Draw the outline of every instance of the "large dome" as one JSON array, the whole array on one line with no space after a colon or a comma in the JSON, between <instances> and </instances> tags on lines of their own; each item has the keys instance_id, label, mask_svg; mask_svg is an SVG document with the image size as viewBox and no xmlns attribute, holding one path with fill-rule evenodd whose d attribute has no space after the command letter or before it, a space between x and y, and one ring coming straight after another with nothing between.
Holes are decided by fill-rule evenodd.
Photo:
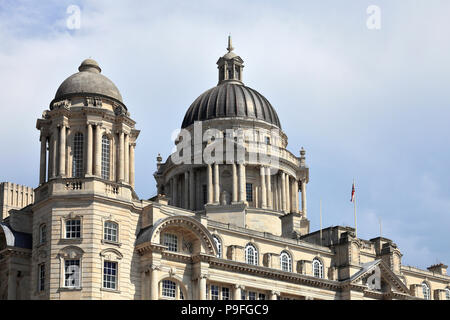
<instances>
[{"instance_id":1,"label":"large dome","mask_svg":"<svg viewBox=\"0 0 450 320\"><path fill-rule=\"evenodd\" d=\"M192 103L185 116L182 125L182 129L191 125L196 121L202 121L217 118L222 118L241 117L261 120L269 123L281 128L278 116L271 104L266 98L255 90L248 87L238 82L232 81L224 81L217 86L208 90L201 95Z\"/></svg>"},{"instance_id":2,"label":"large dome","mask_svg":"<svg viewBox=\"0 0 450 320\"><path fill-rule=\"evenodd\" d=\"M56 93L54 100L64 99L74 95L98 95L107 97L123 103L122 97L118 89L112 81L106 77L99 73L102 71L97 62L91 59L86 59L81 64L79 68L79 72L74 74L65 80L59 87Z\"/></svg>"}]
</instances>

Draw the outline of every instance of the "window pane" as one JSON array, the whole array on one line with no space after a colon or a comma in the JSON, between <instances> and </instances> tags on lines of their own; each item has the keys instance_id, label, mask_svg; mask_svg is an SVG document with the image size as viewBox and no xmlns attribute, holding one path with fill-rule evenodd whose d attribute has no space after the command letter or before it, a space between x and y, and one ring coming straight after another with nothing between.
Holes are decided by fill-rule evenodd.
<instances>
[{"instance_id":1,"label":"window pane","mask_svg":"<svg viewBox=\"0 0 450 320\"><path fill-rule=\"evenodd\" d=\"M222 290L222 300L230 300L230 292L229 288L223 287Z\"/></svg>"},{"instance_id":2,"label":"window pane","mask_svg":"<svg viewBox=\"0 0 450 320\"><path fill-rule=\"evenodd\" d=\"M167 280L163 280L162 283L162 296L165 297L175 298L176 296L176 285L173 281Z\"/></svg>"},{"instance_id":3,"label":"window pane","mask_svg":"<svg viewBox=\"0 0 450 320\"><path fill-rule=\"evenodd\" d=\"M220 239L216 236L214 234L213 238L217 247L218 251L217 256L219 258L221 258L222 254L222 247Z\"/></svg>"},{"instance_id":4,"label":"window pane","mask_svg":"<svg viewBox=\"0 0 450 320\"><path fill-rule=\"evenodd\" d=\"M40 264L38 268L38 278L39 276L38 289L40 291L44 291L45 289L45 264Z\"/></svg>"},{"instance_id":5,"label":"window pane","mask_svg":"<svg viewBox=\"0 0 450 320\"><path fill-rule=\"evenodd\" d=\"M168 251L177 252L177 244L178 244L177 240L177 236L172 234L164 234L164 242L163 244L168 247Z\"/></svg>"},{"instance_id":6,"label":"window pane","mask_svg":"<svg viewBox=\"0 0 450 320\"><path fill-rule=\"evenodd\" d=\"M256 292L253 292L249 291L248 294L248 300L256 300Z\"/></svg>"},{"instance_id":7,"label":"window pane","mask_svg":"<svg viewBox=\"0 0 450 320\"><path fill-rule=\"evenodd\" d=\"M116 289L117 285L117 263L115 262L105 261L104 264L103 287L105 288L112 289Z\"/></svg>"},{"instance_id":8,"label":"window pane","mask_svg":"<svg viewBox=\"0 0 450 320\"><path fill-rule=\"evenodd\" d=\"M83 134L81 133L76 133L74 138L73 149L73 157L72 172L72 176L75 177L82 177L83 173Z\"/></svg>"},{"instance_id":9,"label":"window pane","mask_svg":"<svg viewBox=\"0 0 450 320\"><path fill-rule=\"evenodd\" d=\"M104 232L104 240L115 242L117 242L118 227L117 223L111 222L112 221L107 221L106 223L105 221Z\"/></svg>"},{"instance_id":10,"label":"window pane","mask_svg":"<svg viewBox=\"0 0 450 320\"><path fill-rule=\"evenodd\" d=\"M219 300L219 287L215 285L211 285L211 300Z\"/></svg>"},{"instance_id":11,"label":"window pane","mask_svg":"<svg viewBox=\"0 0 450 320\"><path fill-rule=\"evenodd\" d=\"M71 238L80 238L81 236L81 221L78 219L71 219L66 221L66 238L70 239Z\"/></svg>"},{"instance_id":12,"label":"window pane","mask_svg":"<svg viewBox=\"0 0 450 320\"><path fill-rule=\"evenodd\" d=\"M65 260L65 287L80 287L80 260L76 259L71 259L73 260Z\"/></svg>"},{"instance_id":13,"label":"window pane","mask_svg":"<svg viewBox=\"0 0 450 320\"><path fill-rule=\"evenodd\" d=\"M251 202L253 201L252 185L251 183L247 183L246 186L246 201Z\"/></svg>"},{"instance_id":14,"label":"window pane","mask_svg":"<svg viewBox=\"0 0 450 320\"><path fill-rule=\"evenodd\" d=\"M103 179L108 180L110 179L110 141L106 135L103 135L102 140L102 167L101 171L102 177Z\"/></svg>"},{"instance_id":15,"label":"window pane","mask_svg":"<svg viewBox=\"0 0 450 320\"><path fill-rule=\"evenodd\" d=\"M45 225L41 225L39 235L39 243L41 244L46 242L46 225L44 224Z\"/></svg>"}]
</instances>

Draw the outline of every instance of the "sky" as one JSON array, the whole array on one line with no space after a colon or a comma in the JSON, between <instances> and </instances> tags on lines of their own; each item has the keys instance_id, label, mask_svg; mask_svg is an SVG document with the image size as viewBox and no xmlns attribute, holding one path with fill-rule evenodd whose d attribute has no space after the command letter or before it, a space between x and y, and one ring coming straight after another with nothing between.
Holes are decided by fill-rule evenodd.
<instances>
[{"instance_id":1,"label":"sky","mask_svg":"<svg viewBox=\"0 0 450 320\"><path fill-rule=\"evenodd\" d=\"M0 108L3 120L0 129L0 180L37 187L39 175L39 135L35 122L48 107L62 81L75 72L83 59L91 57L100 63L103 73L117 85L140 133L136 149L136 193L146 199L156 194L154 174L158 152L166 159L173 148L172 133L180 127L186 110L200 94L217 84L217 59L226 53L227 37L231 33L235 52L244 59L243 83L261 93L274 105L289 141L288 149L298 157L301 146L305 148L310 177L307 189L308 216L312 232L320 228L319 204L322 199L323 226L345 225L354 226L353 206L350 200L352 181L356 180L358 237L371 239L381 235L395 241L403 254L402 264L424 268L439 262L450 264L450 142L450 34L450 1L391 0L305 1L152 1L0 0ZM80 9L79 28L73 28L73 11L67 10L72 4ZM370 5L377 5L379 16L367 11ZM379 29L368 28L372 25L375 18Z\"/></svg>"}]
</instances>

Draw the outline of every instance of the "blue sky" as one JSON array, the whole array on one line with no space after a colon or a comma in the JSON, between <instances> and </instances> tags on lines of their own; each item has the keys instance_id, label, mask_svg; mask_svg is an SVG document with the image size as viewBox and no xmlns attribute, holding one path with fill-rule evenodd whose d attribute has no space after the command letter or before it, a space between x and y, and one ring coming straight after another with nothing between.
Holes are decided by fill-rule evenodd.
<instances>
[{"instance_id":1,"label":"blue sky","mask_svg":"<svg viewBox=\"0 0 450 320\"><path fill-rule=\"evenodd\" d=\"M403 263L424 268L437 262L450 263L449 237L450 223L450 125L450 26L448 1L378 1L314 1L105 1L21 1L1 0L0 5L0 68L1 108L4 124L0 128L0 180L37 186L39 171L39 133L35 128L36 120L48 106L61 82L75 72L83 58L92 57L99 62L104 74L116 83L141 133L136 152L136 192L144 199L155 194L154 173L158 152L166 158L172 149L171 133L180 127L186 110L196 97L217 83L216 59L226 52L226 38L231 32L235 51L245 60L244 83L262 93L277 110L283 129L289 138L288 149L298 156L301 146L306 149L310 175L308 187L308 208L312 231L319 229L319 200L323 201L323 225L353 225L353 207L349 200L352 180L356 178L358 203L358 236L369 239L379 235L378 219L382 220L383 236L393 239L403 252ZM81 29L71 31L66 27L67 7L73 4L81 7ZM369 30L366 26L368 5L378 5L381 10L381 30Z\"/></svg>"}]
</instances>

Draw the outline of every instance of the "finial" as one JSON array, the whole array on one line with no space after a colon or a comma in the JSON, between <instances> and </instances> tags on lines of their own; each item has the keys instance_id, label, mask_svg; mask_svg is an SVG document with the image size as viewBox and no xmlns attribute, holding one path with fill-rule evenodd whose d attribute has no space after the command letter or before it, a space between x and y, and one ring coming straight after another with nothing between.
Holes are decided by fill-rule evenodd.
<instances>
[{"instance_id":1,"label":"finial","mask_svg":"<svg viewBox=\"0 0 450 320\"><path fill-rule=\"evenodd\" d=\"M228 45L227 49L229 53L230 52L234 50L233 46L232 48L232 44L231 33L228 37Z\"/></svg>"},{"instance_id":2,"label":"finial","mask_svg":"<svg viewBox=\"0 0 450 320\"><path fill-rule=\"evenodd\" d=\"M162 158L160 154L158 152L157 161L158 163L162 162Z\"/></svg>"},{"instance_id":3,"label":"finial","mask_svg":"<svg viewBox=\"0 0 450 320\"><path fill-rule=\"evenodd\" d=\"M306 160L305 156L306 152L303 147L302 147L300 151L300 166L304 167L305 165L305 158Z\"/></svg>"}]
</instances>

